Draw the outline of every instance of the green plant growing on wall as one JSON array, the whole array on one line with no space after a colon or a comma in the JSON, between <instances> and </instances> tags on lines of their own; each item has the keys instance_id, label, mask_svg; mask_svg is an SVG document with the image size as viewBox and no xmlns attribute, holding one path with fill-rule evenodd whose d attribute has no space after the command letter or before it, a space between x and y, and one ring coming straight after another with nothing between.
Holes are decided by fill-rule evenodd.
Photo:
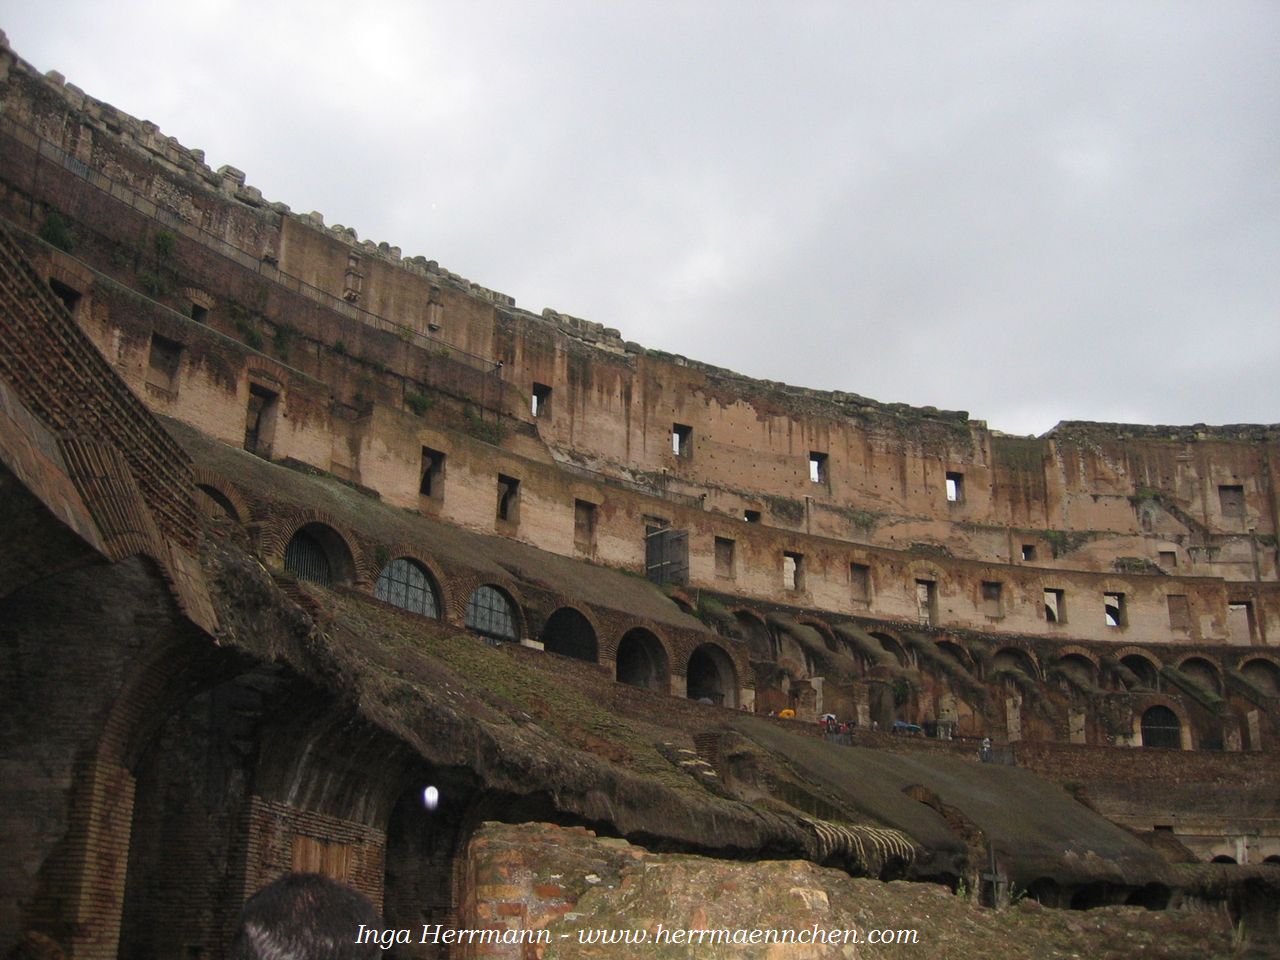
<instances>
[{"instance_id":1,"label":"green plant growing on wall","mask_svg":"<svg viewBox=\"0 0 1280 960\"><path fill-rule=\"evenodd\" d=\"M45 217L39 229L40 238L55 247L68 253L72 252L74 248L74 240L68 226L61 216L55 211L51 211Z\"/></svg>"},{"instance_id":2,"label":"green plant growing on wall","mask_svg":"<svg viewBox=\"0 0 1280 960\"><path fill-rule=\"evenodd\" d=\"M275 353L283 360L288 361L293 334L293 329L287 326L278 326L273 339L273 345Z\"/></svg>"},{"instance_id":3,"label":"green plant growing on wall","mask_svg":"<svg viewBox=\"0 0 1280 960\"><path fill-rule=\"evenodd\" d=\"M170 232L162 230L155 233L153 237L153 246L157 264L167 264L172 260L176 247L176 237Z\"/></svg>"},{"instance_id":4,"label":"green plant growing on wall","mask_svg":"<svg viewBox=\"0 0 1280 960\"><path fill-rule=\"evenodd\" d=\"M434 406L435 399L416 392L406 391L404 398L405 405L417 416L422 416Z\"/></svg>"},{"instance_id":5,"label":"green plant growing on wall","mask_svg":"<svg viewBox=\"0 0 1280 960\"><path fill-rule=\"evenodd\" d=\"M237 318L234 322L237 331L246 345L255 350L261 350L264 344L262 336L245 318Z\"/></svg>"},{"instance_id":6,"label":"green plant growing on wall","mask_svg":"<svg viewBox=\"0 0 1280 960\"><path fill-rule=\"evenodd\" d=\"M764 495L764 499L774 517L787 523L797 524L803 521L805 514L805 506L803 501L785 497L769 495Z\"/></svg>"},{"instance_id":7,"label":"green plant growing on wall","mask_svg":"<svg viewBox=\"0 0 1280 960\"><path fill-rule=\"evenodd\" d=\"M501 423L497 421L490 422L482 419L480 415L469 409L464 416L463 431L474 438L496 446L500 445L505 435L505 431Z\"/></svg>"}]
</instances>

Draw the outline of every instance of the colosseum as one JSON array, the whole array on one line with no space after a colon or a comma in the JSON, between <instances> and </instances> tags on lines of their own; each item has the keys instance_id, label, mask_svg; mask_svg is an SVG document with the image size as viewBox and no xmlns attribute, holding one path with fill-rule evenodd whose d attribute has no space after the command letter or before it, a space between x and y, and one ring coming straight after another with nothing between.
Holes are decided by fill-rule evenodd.
<instances>
[{"instance_id":1,"label":"colosseum","mask_svg":"<svg viewBox=\"0 0 1280 960\"><path fill-rule=\"evenodd\" d=\"M670 876L670 910L696 893L687 926L721 922L739 870L792 895L791 918L836 912L845 881L969 904L985 918L1021 912L1046 928L1082 910L1219 923L1259 951L1276 942L1280 879L1280 425L1156 426L1064 421L1041 437L1007 437L965 414L763 381L626 340L616 329L545 309L540 315L431 261L264 198L243 175L19 59L0 48L0 512L4 533L0 610L4 669L0 954L41 944L67 958L223 958L246 897L289 871L323 872L367 894L392 928L556 930L582 916L659 917L617 905L642 887L635 863ZM414 941L400 956L527 957L527 947Z\"/></svg>"}]
</instances>

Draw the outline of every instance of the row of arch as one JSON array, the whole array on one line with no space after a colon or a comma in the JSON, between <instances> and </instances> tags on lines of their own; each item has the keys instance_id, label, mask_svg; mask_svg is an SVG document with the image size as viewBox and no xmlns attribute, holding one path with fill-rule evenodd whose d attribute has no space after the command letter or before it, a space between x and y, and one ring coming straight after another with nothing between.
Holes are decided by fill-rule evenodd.
<instances>
[{"instance_id":1,"label":"row of arch","mask_svg":"<svg viewBox=\"0 0 1280 960\"><path fill-rule=\"evenodd\" d=\"M331 526L312 520L295 530L284 548L284 568L298 578L324 586L353 581L354 562L344 540ZM439 575L420 558L404 555L392 558L380 569L372 591L377 599L429 619L448 619ZM614 677L620 683L664 693L672 692L672 657L667 643L652 629L636 625L622 634L613 653ZM528 622L516 600L505 586L481 582L470 591L462 620L465 629L494 641L519 642ZM738 704L738 672L731 656L713 641L695 647L684 666L685 694L689 699L729 706ZM548 616L538 637L545 651L593 664L601 662L599 628L580 609L563 605Z\"/></svg>"},{"instance_id":2,"label":"row of arch","mask_svg":"<svg viewBox=\"0 0 1280 960\"><path fill-rule=\"evenodd\" d=\"M1066 646L1054 658L1048 670L1032 650L1008 643L995 649L988 660L991 674L1004 670L1017 670L1036 682L1045 682L1056 670L1069 676L1087 688L1098 688L1110 680L1115 690L1159 690L1164 663L1152 653L1135 647L1120 648L1111 659L1123 669L1110 668L1098 655L1080 646ZM733 612L755 660L777 659L783 653L775 632L769 629L765 618L745 608ZM1248 653L1241 656L1235 669L1265 696L1280 697L1280 662L1266 654ZM1210 656L1200 653L1185 653L1172 664L1179 673L1213 693L1221 695L1225 692L1225 669ZM854 648L824 621L811 617L798 617L796 623L817 630L830 653L846 653L870 667L865 651ZM935 640L932 646L978 678L984 665L965 647L954 640ZM878 628L865 631L902 667L915 666L906 644L891 632Z\"/></svg>"}]
</instances>

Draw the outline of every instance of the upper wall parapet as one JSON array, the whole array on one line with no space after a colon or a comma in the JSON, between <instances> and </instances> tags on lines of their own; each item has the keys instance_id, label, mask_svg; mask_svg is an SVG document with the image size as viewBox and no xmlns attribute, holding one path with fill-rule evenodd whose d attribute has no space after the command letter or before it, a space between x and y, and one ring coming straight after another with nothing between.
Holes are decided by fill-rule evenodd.
<instances>
[{"instance_id":1,"label":"upper wall parapet","mask_svg":"<svg viewBox=\"0 0 1280 960\"><path fill-rule=\"evenodd\" d=\"M1075 421L1061 421L1042 436L1059 441L1125 441L1134 440L1181 443L1202 442L1236 442L1260 443L1280 441L1280 424L1248 424L1208 425L1201 423L1190 425L1152 425Z\"/></svg>"}]
</instances>

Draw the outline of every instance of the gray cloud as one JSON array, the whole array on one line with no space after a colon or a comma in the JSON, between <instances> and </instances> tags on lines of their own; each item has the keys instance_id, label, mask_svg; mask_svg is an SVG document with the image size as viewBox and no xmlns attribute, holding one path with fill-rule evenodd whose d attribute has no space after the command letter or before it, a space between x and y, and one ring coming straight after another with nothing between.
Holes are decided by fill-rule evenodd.
<instances>
[{"instance_id":1,"label":"gray cloud","mask_svg":"<svg viewBox=\"0 0 1280 960\"><path fill-rule=\"evenodd\" d=\"M155 6L151 4L3 3L2 23L18 53L223 162L239 166L265 194L438 261L537 310L546 305L621 328L626 337L762 377L968 411L1009 432L1041 432L1060 419L1208 422L1278 421L1275 367L1280 354L1280 63L1274 54L1280 8L1270 3L644 3L417 3Z\"/></svg>"}]
</instances>

